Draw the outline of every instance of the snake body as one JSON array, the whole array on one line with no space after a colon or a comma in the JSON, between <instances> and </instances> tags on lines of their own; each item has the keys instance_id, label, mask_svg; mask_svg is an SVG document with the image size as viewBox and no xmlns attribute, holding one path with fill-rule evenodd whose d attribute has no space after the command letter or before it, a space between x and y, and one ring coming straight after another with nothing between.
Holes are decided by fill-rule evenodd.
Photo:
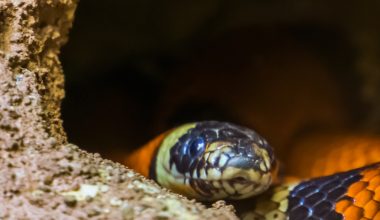
<instances>
[{"instance_id":1,"label":"snake body","mask_svg":"<svg viewBox=\"0 0 380 220\"><path fill-rule=\"evenodd\" d=\"M242 201L236 206L242 219L278 219L313 220L317 219L324 220L339 220L341 219L354 220L380 219L380 162L360 168L323 177L314 178L309 180L298 182L279 185L271 188L263 194L246 204L246 201Z\"/></svg>"},{"instance_id":2,"label":"snake body","mask_svg":"<svg viewBox=\"0 0 380 220\"><path fill-rule=\"evenodd\" d=\"M176 192L195 199L212 201L217 199L240 200L236 206L240 216L244 219L366 219L380 219L380 163L370 165L348 171L302 181L282 181L277 177L278 163L274 156L273 150L266 140L255 132L247 128L225 122L207 121L187 124L171 130L159 136L127 157L125 164L146 176L153 179L159 184Z\"/></svg>"}]
</instances>

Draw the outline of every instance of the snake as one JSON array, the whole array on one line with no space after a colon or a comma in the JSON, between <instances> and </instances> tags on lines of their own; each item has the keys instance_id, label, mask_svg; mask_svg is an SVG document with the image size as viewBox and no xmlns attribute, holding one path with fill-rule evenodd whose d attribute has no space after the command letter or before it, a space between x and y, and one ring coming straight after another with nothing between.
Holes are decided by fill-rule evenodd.
<instances>
[{"instance_id":1,"label":"snake","mask_svg":"<svg viewBox=\"0 0 380 220\"><path fill-rule=\"evenodd\" d=\"M222 199L233 201L240 217L244 219L273 219L277 220L288 219L294 220L339 219L357 220L372 219L380 219L380 163L370 164L357 168L324 176L307 179L300 179L285 178L281 170L280 163L275 157L273 149L267 140L251 129L228 122L210 121L202 121L182 125L163 133L145 145L128 155L125 160L124 164L145 176L155 181L160 185L184 196L201 201L214 201Z\"/></svg>"}]
</instances>

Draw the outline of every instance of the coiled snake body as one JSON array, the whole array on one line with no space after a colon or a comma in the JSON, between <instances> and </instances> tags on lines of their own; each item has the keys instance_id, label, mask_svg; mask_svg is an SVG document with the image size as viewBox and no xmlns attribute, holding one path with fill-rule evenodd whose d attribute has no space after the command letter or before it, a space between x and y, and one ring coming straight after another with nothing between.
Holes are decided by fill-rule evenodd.
<instances>
[{"instance_id":1,"label":"coiled snake body","mask_svg":"<svg viewBox=\"0 0 380 220\"><path fill-rule=\"evenodd\" d=\"M278 170L278 165L272 149L265 139L255 132L247 128L224 122L207 121L195 123L186 124L166 132L133 153L126 159L125 164L146 176L153 179L161 185L183 195L200 200L206 200L210 201L220 199L239 200L240 205L236 206L242 218L249 219L380 219L380 163L378 163L331 175L302 181L287 181L283 178L277 176ZM254 198L246 200L250 197Z\"/></svg>"}]
</instances>

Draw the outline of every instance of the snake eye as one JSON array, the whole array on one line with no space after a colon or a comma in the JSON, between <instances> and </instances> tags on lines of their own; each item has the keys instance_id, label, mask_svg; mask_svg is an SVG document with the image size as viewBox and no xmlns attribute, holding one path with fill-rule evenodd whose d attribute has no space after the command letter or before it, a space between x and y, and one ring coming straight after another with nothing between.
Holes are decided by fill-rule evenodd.
<instances>
[{"instance_id":1,"label":"snake eye","mask_svg":"<svg viewBox=\"0 0 380 220\"><path fill-rule=\"evenodd\" d=\"M195 156L199 154L199 152L203 151L205 147L205 140L203 138L199 137L197 138L191 143L190 143L188 151L191 157Z\"/></svg>"}]
</instances>

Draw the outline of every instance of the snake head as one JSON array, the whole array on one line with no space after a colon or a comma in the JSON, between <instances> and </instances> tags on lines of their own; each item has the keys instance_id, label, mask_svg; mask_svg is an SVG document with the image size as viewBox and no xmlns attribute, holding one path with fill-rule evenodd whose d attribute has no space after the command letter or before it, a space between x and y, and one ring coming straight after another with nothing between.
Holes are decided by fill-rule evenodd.
<instances>
[{"instance_id":1,"label":"snake head","mask_svg":"<svg viewBox=\"0 0 380 220\"><path fill-rule=\"evenodd\" d=\"M265 191L270 185L275 174L276 166L273 151L268 142L255 132L247 128L224 122L208 121L184 125L172 130L162 142L157 154L155 163L152 163L151 171L157 182L165 187L189 197L201 200L232 199L240 199L247 198Z\"/></svg>"}]
</instances>

